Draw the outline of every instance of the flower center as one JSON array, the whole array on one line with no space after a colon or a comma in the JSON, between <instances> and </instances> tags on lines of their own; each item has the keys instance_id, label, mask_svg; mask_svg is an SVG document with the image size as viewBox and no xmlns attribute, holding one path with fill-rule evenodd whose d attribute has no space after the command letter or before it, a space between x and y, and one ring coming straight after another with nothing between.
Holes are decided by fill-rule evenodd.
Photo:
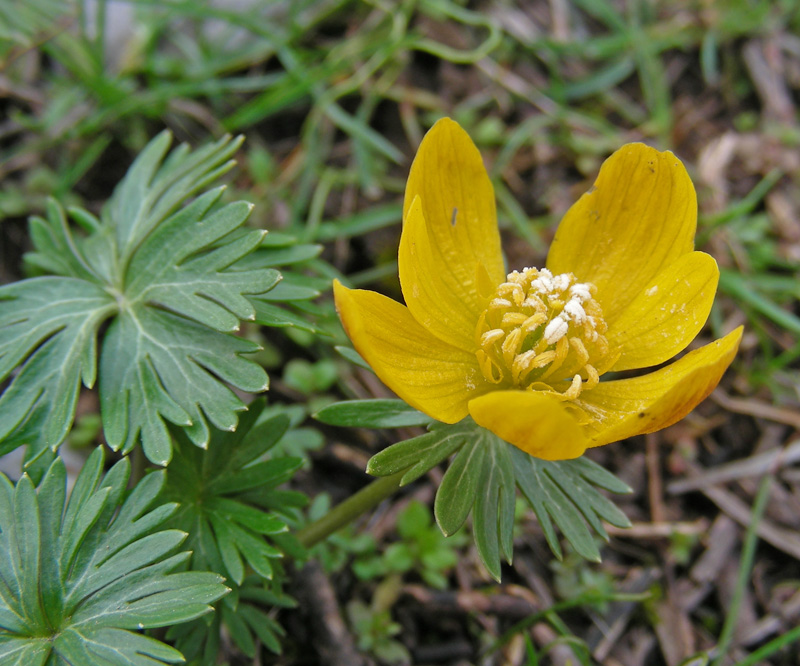
<instances>
[{"instance_id":1,"label":"flower center","mask_svg":"<svg viewBox=\"0 0 800 666\"><path fill-rule=\"evenodd\" d=\"M490 382L510 387L552 391L567 400L575 400L583 390L591 389L598 383L600 375L614 364L617 354L611 350L604 334L608 329L599 304L594 298L596 287L590 283L579 283L571 272L554 276L548 269L525 268L522 272L512 271L496 290L476 327L477 358L484 377Z\"/></svg>"}]
</instances>

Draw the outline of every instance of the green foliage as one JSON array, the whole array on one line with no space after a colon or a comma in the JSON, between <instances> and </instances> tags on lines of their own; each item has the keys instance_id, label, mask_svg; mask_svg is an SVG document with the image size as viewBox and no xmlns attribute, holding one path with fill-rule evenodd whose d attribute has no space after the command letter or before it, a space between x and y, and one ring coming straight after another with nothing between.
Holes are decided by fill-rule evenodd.
<instances>
[{"instance_id":1,"label":"green foliage","mask_svg":"<svg viewBox=\"0 0 800 666\"><path fill-rule=\"evenodd\" d=\"M352 564L352 571L363 580L416 571L428 585L438 589L445 589L447 585L446 573L454 567L458 560L457 548L463 546L465 541L463 532L446 538L434 524L429 508L414 499L397 518L397 530L401 540L390 545L382 552L377 552L377 545L370 539L371 547L357 555Z\"/></svg>"},{"instance_id":2,"label":"green foliage","mask_svg":"<svg viewBox=\"0 0 800 666\"><path fill-rule=\"evenodd\" d=\"M319 561L323 568L328 574L340 571L352 559L357 559L363 556L368 559L376 552L377 545L373 537L368 534L357 534L354 526L351 522L308 550L309 555ZM328 493L320 493L313 498L307 510L307 522L312 523L324 517L331 509L331 499Z\"/></svg>"},{"instance_id":3,"label":"green foliage","mask_svg":"<svg viewBox=\"0 0 800 666\"><path fill-rule=\"evenodd\" d=\"M352 628L356 635L359 649L372 654L382 663L393 664L411 664L411 656L403 644L393 638L401 633L402 627L392 619L391 608L396 600L400 589L400 579L395 576L390 576L377 587L371 603L367 604L357 599L350 601L346 606L346 613Z\"/></svg>"},{"instance_id":4,"label":"green foliage","mask_svg":"<svg viewBox=\"0 0 800 666\"><path fill-rule=\"evenodd\" d=\"M197 448L182 430L176 428L174 458L170 464L165 497L181 505L172 520L173 526L192 532L188 543L195 552L192 563L193 568L218 571L239 586L245 578L245 564L264 578L273 578L272 560L281 557L280 550L265 540L287 532L286 522L273 512L289 513L291 509L306 504L305 496L295 491L279 490L278 486L288 481L301 463L299 458L281 457L264 460L263 456L276 444L287 431L289 419L280 413L258 424L258 418L264 408L264 400L258 400L242 417L236 432L214 430L206 450Z\"/></svg>"},{"instance_id":5,"label":"green foliage","mask_svg":"<svg viewBox=\"0 0 800 666\"><path fill-rule=\"evenodd\" d=\"M70 216L84 231L76 235L59 205L51 201L46 219L32 218L31 235L35 249L25 260L34 270L49 274L0 287L0 382L19 369L0 399L0 454L28 441L36 451L59 446L72 424L80 384L93 387L97 373L98 339L102 324L110 322L100 343L99 383L104 435L112 449L129 452L140 439L149 460L162 466L170 460L171 448L165 420L180 426L196 445L206 446L210 435L207 419L217 428L234 429L244 404L223 382L252 393L267 388L266 372L241 356L258 349L257 345L229 334L239 329L239 320L254 320L257 311L246 295L265 293L277 285L281 274L262 263L236 263L260 246L265 232L241 229L252 207L244 202L220 205L221 187L191 199L233 165L230 159L242 141L226 138L193 152L183 145L167 156L170 134L162 133L141 153L115 191L99 220L84 210L70 209Z\"/></svg>"},{"instance_id":6,"label":"green foliage","mask_svg":"<svg viewBox=\"0 0 800 666\"><path fill-rule=\"evenodd\" d=\"M432 424L433 419L411 407L402 400L380 399L373 400L357 400L337 402L318 411L313 417L318 420L329 425L344 426L352 426L372 428L391 428L426 425Z\"/></svg>"},{"instance_id":7,"label":"green foliage","mask_svg":"<svg viewBox=\"0 0 800 666\"><path fill-rule=\"evenodd\" d=\"M568 600L579 598L596 598L600 600L590 604L596 611L604 615L608 612L608 603L607 599L612 597L615 591L613 579L609 572L598 568L573 552L569 552L560 560L554 560L550 565L554 575L554 588L561 599Z\"/></svg>"},{"instance_id":8,"label":"green foliage","mask_svg":"<svg viewBox=\"0 0 800 666\"><path fill-rule=\"evenodd\" d=\"M73 0L34 0L26 3L0 3L0 72L4 69L7 62L25 50L33 47L36 39L45 38L57 32L74 17L77 11L77 3Z\"/></svg>"},{"instance_id":9,"label":"green foliage","mask_svg":"<svg viewBox=\"0 0 800 666\"><path fill-rule=\"evenodd\" d=\"M213 666L217 664L223 629L243 653L251 658L255 657L257 640L275 654L282 652L280 640L286 632L268 611L273 608L295 608L297 603L258 575L250 575L215 607L215 613L204 616L192 622L170 627L166 637L175 644L189 662L197 666Z\"/></svg>"},{"instance_id":10,"label":"green foliage","mask_svg":"<svg viewBox=\"0 0 800 666\"><path fill-rule=\"evenodd\" d=\"M52 463L37 491L27 475L14 486L0 474L0 633L0 660L3 664L25 666L68 664L96 664L100 666L146 666L183 661L179 651L136 631L189 621L211 611L211 604L228 592L220 575L204 572L172 572L186 565L190 552L172 553L185 541L185 531L156 529L177 510L176 504L153 505L166 479L163 470L147 475L125 499L130 467L125 457L102 477L103 453L99 448L88 458L66 502L66 469L59 458Z\"/></svg>"},{"instance_id":11,"label":"green foliage","mask_svg":"<svg viewBox=\"0 0 800 666\"><path fill-rule=\"evenodd\" d=\"M323 359L314 363L308 361L304 359L291 359L284 368L284 382L290 387L308 396L327 391L338 380L338 369L334 361L330 359Z\"/></svg>"},{"instance_id":12,"label":"green foliage","mask_svg":"<svg viewBox=\"0 0 800 666\"><path fill-rule=\"evenodd\" d=\"M552 552L561 560L562 552L553 524L557 525L576 552L588 559L599 561L600 556L591 531L608 540L602 521L621 527L629 526L629 520L612 502L598 492L596 487L617 493L631 492L629 488L610 473L585 458L554 462L534 458L505 442L467 417L455 425L433 423L426 434L394 444L371 458L366 469L375 476L387 476L404 471L400 485L407 485L454 454L437 492L434 506L437 524L445 535L454 534L473 513L473 535L480 557L492 576L499 581L501 557L510 563L513 555L513 533L515 510L515 486L519 488L535 512ZM396 418L398 413L408 415L393 401L364 401L363 416L365 422L371 424ZM357 425L361 411L357 401L331 406L320 412L322 416L340 424Z\"/></svg>"},{"instance_id":13,"label":"green foliage","mask_svg":"<svg viewBox=\"0 0 800 666\"><path fill-rule=\"evenodd\" d=\"M561 560L562 554L552 522L557 525L576 552L587 559L600 561L600 554L592 534L592 529L607 542L608 537L602 525L602 520L617 527L629 527L630 523L626 516L608 499L599 493L597 487L613 493L624 494L632 492L630 488L611 473L584 457L573 460L552 462L535 459L512 447L511 451L518 486L536 514L548 542L555 555Z\"/></svg>"},{"instance_id":14,"label":"green foliage","mask_svg":"<svg viewBox=\"0 0 800 666\"><path fill-rule=\"evenodd\" d=\"M330 288L329 280L310 277L299 270L310 260L318 256L322 250L321 245L300 243L297 238L289 234L273 232L264 237L257 250L237 263L237 270L249 269L258 270L263 267L294 267L282 270L282 280L275 288L250 298L255 310L254 321L259 324L272 327L291 327L312 333L319 333L318 328L309 321L309 314L318 314L319 310L307 301L318 296L322 290Z\"/></svg>"},{"instance_id":15,"label":"green foliage","mask_svg":"<svg viewBox=\"0 0 800 666\"><path fill-rule=\"evenodd\" d=\"M234 591L216 607L220 611L209 621L204 618L170 633L181 650L190 652L205 664L213 664L216 657L220 628L222 624L243 652L251 657L255 654L254 635L276 653L280 650L279 638L284 630L265 613L264 606L291 606L293 601L281 593L282 571L277 562L286 553L296 557L304 552L289 534L284 518L307 501L300 492L279 489L302 463L301 459L281 456L265 459L266 455L287 432L291 419L275 410L263 420L265 402L258 399L242 416L236 432L214 430L206 450L196 447L182 429L175 428L174 456L169 466L164 496L180 505L170 522L171 526L189 533L187 544L194 552L189 564L194 570L210 570L226 576Z\"/></svg>"}]
</instances>

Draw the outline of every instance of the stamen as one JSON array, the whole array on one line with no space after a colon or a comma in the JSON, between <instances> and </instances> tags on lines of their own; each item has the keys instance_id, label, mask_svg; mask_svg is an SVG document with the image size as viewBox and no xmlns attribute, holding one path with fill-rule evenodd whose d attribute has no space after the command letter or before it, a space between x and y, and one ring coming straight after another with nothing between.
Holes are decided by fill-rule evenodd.
<instances>
[{"instance_id":1,"label":"stamen","mask_svg":"<svg viewBox=\"0 0 800 666\"><path fill-rule=\"evenodd\" d=\"M490 303L488 308L493 309L510 308L512 306L511 302L503 298L494 298Z\"/></svg>"},{"instance_id":2,"label":"stamen","mask_svg":"<svg viewBox=\"0 0 800 666\"><path fill-rule=\"evenodd\" d=\"M573 378L570 386L563 394L566 399L570 400L574 400L580 395L582 387L582 381L580 375L576 374Z\"/></svg>"},{"instance_id":3,"label":"stamen","mask_svg":"<svg viewBox=\"0 0 800 666\"><path fill-rule=\"evenodd\" d=\"M522 374L528 372L531 368L530 362L535 359L536 355L535 350L530 350L518 355L514 360L512 366L512 375L515 382L518 382Z\"/></svg>"},{"instance_id":4,"label":"stamen","mask_svg":"<svg viewBox=\"0 0 800 666\"><path fill-rule=\"evenodd\" d=\"M504 337L506 333L503 329L492 329L482 334L480 341L480 345L484 348L491 345Z\"/></svg>"},{"instance_id":5,"label":"stamen","mask_svg":"<svg viewBox=\"0 0 800 666\"><path fill-rule=\"evenodd\" d=\"M527 331L531 331L534 330L547 320L546 314L542 313L538 313L528 318L522 323L521 327Z\"/></svg>"},{"instance_id":6,"label":"stamen","mask_svg":"<svg viewBox=\"0 0 800 666\"><path fill-rule=\"evenodd\" d=\"M502 381L503 377L502 371L500 369L488 355L482 350L478 350L476 353L477 360L482 373L487 380L494 384L498 384Z\"/></svg>"},{"instance_id":7,"label":"stamen","mask_svg":"<svg viewBox=\"0 0 800 666\"><path fill-rule=\"evenodd\" d=\"M507 366L511 365L514 359L519 352L522 341L523 333L522 329L516 328L511 331L507 336L502 345L503 358Z\"/></svg>"},{"instance_id":8,"label":"stamen","mask_svg":"<svg viewBox=\"0 0 800 666\"><path fill-rule=\"evenodd\" d=\"M524 326L525 324L530 318L521 312L511 312L504 314L500 324L503 326Z\"/></svg>"},{"instance_id":9,"label":"stamen","mask_svg":"<svg viewBox=\"0 0 800 666\"><path fill-rule=\"evenodd\" d=\"M487 381L506 387L549 391L567 401L575 400L583 391L592 389L599 383L599 374L613 365L619 352L611 350L604 335L607 329L600 306L594 298L595 286L589 283L579 283L571 273L554 275L547 269L526 268L521 271L512 271L496 289L486 309L479 318L475 333L476 353L479 368Z\"/></svg>"},{"instance_id":10,"label":"stamen","mask_svg":"<svg viewBox=\"0 0 800 666\"><path fill-rule=\"evenodd\" d=\"M567 333L569 326L567 322L562 317L558 317L549 322L544 332L544 337L548 344L554 344L559 340Z\"/></svg>"},{"instance_id":11,"label":"stamen","mask_svg":"<svg viewBox=\"0 0 800 666\"><path fill-rule=\"evenodd\" d=\"M586 383L585 389L588 390L595 387L599 382L599 375L596 369L592 365L587 363L584 368L588 376Z\"/></svg>"},{"instance_id":12,"label":"stamen","mask_svg":"<svg viewBox=\"0 0 800 666\"><path fill-rule=\"evenodd\" d=\"M588 352L583 342L580 338L574 337L570 337L569 342L570 346L575 350L582 364L588 363L590 357Z\"/></svg>"}]
</instances>

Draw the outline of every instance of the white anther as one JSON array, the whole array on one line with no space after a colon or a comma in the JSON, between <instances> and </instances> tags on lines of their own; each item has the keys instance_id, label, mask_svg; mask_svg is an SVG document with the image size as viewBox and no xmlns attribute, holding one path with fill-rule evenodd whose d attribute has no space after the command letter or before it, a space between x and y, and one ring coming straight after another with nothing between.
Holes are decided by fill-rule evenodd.
<instances>
[{"instance_id":1,"label":"white anther","mask_svg":"<svg viewBox=\"0 0 800 666\"><path fill-rule=\"evenodd\" d=\"M563 318L559 316L550 321L544 331L544 338L548 344L554 344L559 340L567 333L569 325Z\"/></svg>"},{"instance_id":2,"label":"white anther","mask_svg":"<svg viewBox=\"0 0 800 666\"><path fill-rule=\"evenodd\" d=\"M564 292L569 286L570 276L569 274L559 274L553 278L554 291Z\"/></svg>"},{"instance_id":3,"label":"white anther","mask_svg":"<svg viewBox=\"0 0 800 666\"><path fill-rule=\"evenodd\" d=\"M564 306L564 312L569 318L572 321L579 324L583 322L586 317L585 311L581 303L576 299L572 299Z\"/></svg>"},{"instance_id":4,"label":"white anther","mask_svg":"<svg viewBox=\"0 0 800 666\"><path fill-rule=\"evenodd\" d=\"M570 295L578 298L583 302L591 299L591 293L589 285L582 283L576 283L570 287Z\"/></svg>"},{"instance_id":5,"label":"white anther","mask_svg":"<svg viewBox=\"0 0 800 666\"><path fill-rule=\"evenodd\" d=\"M540 275L539 277L532 281L531 286L535 288L538 291L543 294L548 295L554 291L554 285L551 277L543 275Z\"/></svg>"}]
</instances>

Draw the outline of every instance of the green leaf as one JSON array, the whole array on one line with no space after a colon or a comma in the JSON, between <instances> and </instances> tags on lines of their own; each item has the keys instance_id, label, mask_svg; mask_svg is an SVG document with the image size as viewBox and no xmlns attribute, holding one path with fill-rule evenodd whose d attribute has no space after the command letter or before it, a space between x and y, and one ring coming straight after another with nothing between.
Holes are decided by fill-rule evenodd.
<instances>
[{"instance_id":1,"label":"green leaf","mask_svg":"<svg viewBox=\"0 0 800 666\"><path fill-rule=\"evenodd\" d=\"M121 314L107 332L100 365L101 401L106 437L112 449L131 450L139 438L149 459L156 464L165 465L170 459L171 445L164 419L183 427L195 445L206 446L210 435L206 417L218 428L233 430L237 422L236 412L245 409L244 403L221 382L220 378L246 391L257 392L267 388L267 377L262 368L240 356L259 349L254 343L210 329L173 314L153 308L143 308L139 312Z\"/></svg>"},{"instance_id":2,"label":"green leaf","mask_svg":"<svg viewBox=\"0 0 800 666\"><path fill-rule=\"evenodd\" d=\"M234 521L258 534L270 535L288 531L286 523L274 515L267 514L260 510L237 501L222 497L216 497L208 501L210 511L229 521Z\"/></svg>"},{"instance_id":3,"label":"green leaf","mask_svg":"<svg viewBox=\"0 0 800 666\"><path fill-rule=\"evenodd\" d=\"M238 613L248 626L258 637L261 642L272 652L279 655L281 651L279 637L285 635L284 631L277 622L271 618L262 610L248 603L244 603L239 605Z\"/></svg>"},{"instance_id":4,"label":"green leaf","mask_svg":"<svg viewBox=\"0 0 800 666\"><path fill-rule=\"evenodd\" d=\"M295 607L296 603L290 598L283 595L273 593L264 586L264 580L250 575L238 589L239 599L235 603L231 600L232 594L218 603L219 611L210 626L203 617L189 624L171 628L166 636L174 641L188 659L199 658L199 663L205 666L212 666L217 663L220 628L223 623L226 628L226 633L245 654L254 655L256 637L271 651L278 655L281 651L280 638L286 634L283 628L264 611L270 606L285 607Z\"/></svg>"},{"instance_id":5,"label":"green leaf","mask_svg":"<svg viewBox=\"0 0 800 666\"><path fill-rule=\"evenodd\" d=\"M603 521L619 527L630 527L628 519L608 498L598 492L599 488L619 493L630 492L630 488L612 474L586 458L553 462L533 458L467 418L455 425L434 423L427 434L394 444L371 458L367 467L368 474L386 476L405 471L400 484L409 483L452 455L456 454L445 473L435 496L434 511L437 523L445 536L453 535L473 512L472 533L480 556L489 573L499 582L501 571L501 559L511 562L513 554L513 531L515 508L515 486L519 488L535 512L547 541L556 557L561 559L562 553L556 530L557 526L577 553L590 560L598 561L601 557L592 532L607 540Z\"/></svg>"},{"instance_id":6,"label":"green leaf","mask_svg":"<svg viewBox=\"0 0 800 666\"><path fill-rule=\"evenodd\" d=\"M80 382L90 387L94 384L96 373L96 340L101 324L116 312L117 307L112 297L98 285L74 278L52 277L39 277L0 287L0 383L8 378L14 369L21 365L21 369L0 397L0 455L25 442L32 433L39 435L34 449L40 450L46 446L54 448L64 439L72 423Z\"/></svg>"},{"instance_id":7,"label":"green leaf","mask_svg":"<svg viewBox=\"0 0 800 666\"><path fill-rule=\"evenodd\" d=\"M375 230L399 223L402 218L402 207L396 204L389 204L381 206L374 206L367 209L333 221L320 224L315 238L321 242L327 242L339 239L362 235Z\"/></svg>"},{"instance_id":8,"label":"green leaf","mask_svg":"<svg viewBox=\"0 0 800 666\"><path fill-rule=\"evenodd\" d=\"M494 437L487 443L486 450L487 460L482 471L480 486L486 490L477 494L473 517L473 532L476 545L482 561L494 579L500 583L500 553L510 564L513 556L513 528L515 496L515 481L514 472L508 444Z\"/></svg>"},{"instance_id":9,"label":"green leaf","mask_svg":"<svg viewBox=\"0 0 800 666\"><path fill-rule=\"evenodd\" d=\"M240 227L250 214L253 205L242 202L230 204L212 213L212 208L225 188L218 188L205 194L158 226L141 245L132 258L128 272L131 277L125 289L126 298L131 302L159 306L218 330L229 332L239 330L239 320L252 320L256 314L253 306L243 294L260 294L275 287L282 278L277 271L263 267L251 270L226 271L230 264L257 247L265 231L251 231L213 249L208 249L215 243Z\"/></svg>"},{"instance_id":10,"label":"green leaf","mask_svg":"<svg viewBox=\"0 0 800 666\"><path fill-rule=\"evenodd\" d=\"M548 543L556 556L561 559L562 554L552 522L558 526L577 553L589 560L600 561L600 554L587 522L601 537L608 540L599 517L621 527L629 526L629 521L609 500L598 493L593 486L593 479L602 478L608 481L604 474L598 475L597 466L585 459L558 461L544 461L533 458L514 448L512 454L518 486L534 510L541 525ZM620 483L610 485L628 488Z\"/></svg>"},{"instance_id":11,"label":"green leaf","mask_svg":"<svg viewBox=\"0 0 800 666\"><path fill-rule=\"evenodd\" d=\"M223 604L221 608L223 621L236 645L248 656L252 658L255 654L255 645L251 634L243 618L234 610Z\"/></svg>"},{"instance_id":12,"label":"green leaf","mask_svg":"<svg viewBox=\"0 0 800 666\"><path fill-rule=\"evenodd\" d=\"M431 526L431 517L428 507L418 500L412 500L398 517L396 525L397 530L400 536L405 539L411 539L417 534Z\"/></svg>"},{"instance_id":13,"label":"green leaf","mask_svg":"<svg viewBox=\"0 0 800 666\"><path fill-rule=\"evenodd\" d=\"M306 300L315 298L321 294L317 289L301 284L295 282L285 278L283 281L270 291L269 297L264 300L279 302L285 302Z\"/></svg>"},{"instance_id":14,"label":"green leaf","mask_svg":"<svg viewBox=\"0 0 800 666\"><path fill-rule=\"evenodd\" d=\"M487 453L483 438L473 438L462 446L443 477L436 495L434 506L434 515L439 526L445 536L451 536L463 525L473 506L478 492Z\"/></svg>"},{"instance_id":15,"label":"green leaf","mask_svg":"<svg viewBox=\"0 0 800 666\"><path fill-rule=\"evenodd\" d=\"M117 189L103 212L104 222L114 228L117 246L124 249L122 258L129 258L143 240L184 202L232 168L234 163L231 159L243 141L242 137L231 140L230 136L226 136L214 143L192 152L186 144L180 146L164 159L171 142L171 134L165 130L151 141L138 157Z\"/></svg>"},{"instance_id":16,"label":"green leaf","mask_svg":"<svg viewBox=\"0 0 800 666\"><path fill-rule=\"evenodd\" d=\"M364 369L372 372L372 370L368 363L361 357L356 350L350 347L342 346L336 346L335 349L342 357Z\"/></svg>"},{"instance_id":17,"label":"green leaf","mask_svg":"<svg viewBox=\"0 0 800 666\"><path fill-rule=\"evenodd\" d=\"M281 574L279 560L283 555L288 526L278 512L291 514L290 507L305 504L305 497L299 493L280 490L276 486L289 480L302 463L300 459L280 455L282 441L291 431L290 410L274 405L265 410L265 400L253 401L234 432L213 429L207 450L197 449L184 429L174 428L175 441L174 456L168 468L164 497L181 505L168 525L189 533L186 545L194 552L188 566L196 570L212 570L227 578L237 595ZM223 602L218 608L227 631L244 651L253 644L253 633L259 637L262 631L243 621L241 612L231 612L231 603ZM220 625L213 625L203 632L180 634L179 647L184 646L193 654L198 653L197 640L204 645L219 638ZM274 648L280 631L263 631L272 638ZM305 554L287 550L291 556ZM254 571L258 576L248 577ZM264 605L271 603L265 597ZM211 638L209 632L218 632Z\"/></svg>"},{"instance_id":18,"label":"green leaf","mask_svg":"<svg viewBox=\"0 0 800 666\"><path fill-rule=\"evenodd\" d=\"M312 416L318 420L329 425L375 428L394 428L427 425L433 421L430 417L409 406L403 400L381 399L355 400L339 402L325 407Z\"/></svg>"},{"instance_id":19,"label":"green leaf","mask_svg":"<svg viewBox=\"0 0 800 666\"><path fill-rule=\"evenodd\" d=\"M47 219L32 218L30 231L35 250L26 257L29 265L55 276L38 277L0 287L0 383L12 377L0 399L0 455L23 443L31 443L33 452L58 448L72 425L80 385L94 386L100 346L99 389L105 438L113 448L128 452L140 441L149 460L164 466L172 454L166 422L182 426L196 445L205 446L210 435L208 421L217 428L234 429L244 404L227 385L248 392L261 392L269 383L262 367L241 355L259 350L258 345L228 334L239 329L240 321L256 319L256 307L250 297L274 289L282 277L272 267L276 250L265 250L245 264L242 259L260 248L265 232L243 228L252 206L244 202L221 205L222 188L201 192L233 165L231 158L242 141L228 137L194 151L183 145L168 154L171 138L165 131L148 144L119 184L99 220L84 210L69 211L82 230L75 232L57 202L48 204ZM299 302L319 293L297 275L277 295L277 299ZM283 255L294 260L312 256L307 250L291 253L288 247Z\"/></svg>"},{"instance_id":20,"label":"green leaf","mask_svg":"<svg viewBox=\"0 0 800 666\"><path fill-rule=\"evenodd\" d=\"M56 201L49 199L46 207L47 219L35 216L30 219L29 228L31 239L36 250L25 255L24 260L29 266L33 266L46 273L94 282L103 282L101 278L84 257L71 233L64 211ZM99 224L95 218L85 211L78 210L76 214L87 216L83 219Z\"/></svg>"},{"instance_id":21,"label":"green leaf","mask_svg":"<svg viewBox=\"0 0 800 666\"><path fill-rule=\"evenodd\" d=\"M292 237L281 239L282 245L275 247L274 242L280 238L279 234L271 233L262 240L257 251L237 262L236 269L241 270L251 267L270 266L285 266L305 262L318 256L322 252L323 246L314 244L298 244L296 239Z\"/></svg>"},{"instance_id":22,"label":"green leaf","mask_svg":"<svg viewBox=\"0 0 800 666\"><path fill-rule=\"evenodd\" d=\"M80 473L67 503L65 490L66 476L63 462L58 457L48 469L37 492L27 475L14 486L0 473L0 662L11 664L67 663L150 666L184 660L178 651L154 639L135 633L140 628L165 626L197 618L211 610L211 605L228 591L219 575L202 572L172 572L186 561L188 553L171 555L186 536L181 532L157 529L175 508L152 505L163 483L163 473L150 474L122 501L130 469L127 459L122 459L103 477L102 449L95 450Z\"/></svg>"},{"instance_id":23,"label":"green leaf","mask_svg":"<svg viewBox=\"0 0 800 666\"><path fill-rule=\"evenodd\" d=\"M367 472L375 476L388 476L407 469L401 480L401 485L406 485L417 479L457 451L469 438L472 431L472 427L447 426L436 422L431 428L431 432L393 445L372 457L367 463Z\"/></svg>"},{"instance_id":24,"label":"green leaf","mask_svg":"<svg viewBox=\"0 0 800 666\"><path fill-rule=\"evenodd\" d=\"M274 289L250 299L255 309L255 322L269 327L294 327L314 333L321 332L309 319L301 306L307 304L308 300L319 296L319 290L314 286L304 283L304 276L297 273L284 273L284 281ZM322 247L318 245L298 244L295 238L287 235L273 232L264 237L258 250L238 261L234 268L238 270L250 269L255 266L284 266L306 262L320 254ZM325 281L324 285L316 285L325 289L330 285Z\"/></svg>"},{"instance_id":25,"label":"green leaf","mask_svg":"<svg viewBox=\"0 0 800 666\"><path fill-rule=\"evenodd\" d=\"M255 309L255 316L254 321L259 324L272 327L293 327L308 331L313 333L318 332L317 328L303 317L281 306L266 302L264 299L255 297L251 299Z\"/></svg>"}]
</instances>

